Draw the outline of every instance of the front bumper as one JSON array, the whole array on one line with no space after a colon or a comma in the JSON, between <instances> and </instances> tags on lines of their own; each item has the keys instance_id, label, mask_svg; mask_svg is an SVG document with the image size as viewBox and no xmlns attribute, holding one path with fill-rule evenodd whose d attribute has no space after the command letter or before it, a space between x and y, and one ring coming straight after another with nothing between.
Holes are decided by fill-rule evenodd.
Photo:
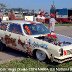
<instances>
[{"instance_id":1,"label":"front bumper","mask_svg":"<svg viewBox=\"0 0 72 72\"><path fill-rule=\"evenodd\" d=\"M58 58L59 57L54 57L54 60L53 61L60 63L66 62L67 61L71 61L72 59L72 55L68 56L62 56Z\"/></svg>"},{"instance_id":2,"label":"front bumper","mask_svg":"<svg viewBox=\"0 0 72 72\"><path fill-rule=\"evenodd\" d=\"M72 60L72 57L71 57L64 59L60 59L54 58L54 61L60 63L61 63Z\"/></svg>"}]
</instances>

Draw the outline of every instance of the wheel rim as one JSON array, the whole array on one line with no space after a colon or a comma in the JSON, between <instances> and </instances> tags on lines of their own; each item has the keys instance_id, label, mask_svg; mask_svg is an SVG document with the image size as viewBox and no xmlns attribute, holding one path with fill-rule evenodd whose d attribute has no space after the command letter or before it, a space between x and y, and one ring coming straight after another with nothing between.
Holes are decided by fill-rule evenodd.
<instances>
[{"instance_id":1,"label":"wheel rim","mask_svg":"<svg viewBox=\"0 0 72 72\"><path fill-rule=\"evenodd\" d=\"M46 55L43 51L39 50L36 51L36 56L38 60L43 61L46 59Z\"/></svg>"}]
</instances>

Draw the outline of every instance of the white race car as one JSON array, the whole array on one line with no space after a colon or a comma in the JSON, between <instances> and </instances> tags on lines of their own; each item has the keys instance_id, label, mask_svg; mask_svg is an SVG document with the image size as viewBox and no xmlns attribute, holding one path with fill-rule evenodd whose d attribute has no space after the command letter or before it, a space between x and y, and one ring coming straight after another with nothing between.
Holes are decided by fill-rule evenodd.
<instances>
[{"instance_id":1,"label":"white race car","mask_svg":"<svg viewBox=\"0 0 72 72\"><path fill-rule=\"evenodd\" d=\"M32 55L38 59L38 60L43 61L47 59L49 59L53 62L54 61L60 63L70 60L72 60L72 38L71 38L61 35L53 33L50 33L48 29L44 24L37 22L29 21L25 21L13 20L11 21L2 21L0 24L0 49L1 49L6 46L11 48L25 52L26 52L31 55Z\"/></svg>"}]
</instances>

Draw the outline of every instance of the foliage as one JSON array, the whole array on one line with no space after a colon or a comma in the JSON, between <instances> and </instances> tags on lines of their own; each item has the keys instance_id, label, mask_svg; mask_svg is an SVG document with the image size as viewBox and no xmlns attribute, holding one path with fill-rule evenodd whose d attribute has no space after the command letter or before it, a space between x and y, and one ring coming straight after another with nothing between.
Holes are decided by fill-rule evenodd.
<instances>
[{"instance_id":1,"label":"foliage","mask_svg":"<svg viewBox=\"0 0 72 72\"><path fill-rule=\"evenodd\" d=\"M13 67L18 68L25 68L23 67L28 68L36 67L34 68L39 67L47 67L47 65L45 63L41 62L40 62L37 60L35 60L31 58L24 58L24 59L20 61L21 60L10 61L9 63L1 64L0 63L0 67L4 67L7 68L8 67L15 68Z\"/></svg>"},{"instance_id":2,"label":"foliage","mask_svg":"<svg viewBox=\"0 0 72 72\"><path fill-rule=\"evenodd\" d=\"M72 61L70 61L60 64L54 62L52 63L48 61L46 62L48 63L42 62L41 62L37 60L30 58L24 58L24 59L20 61L18 60L11 61L7 63L1 64L0 63L0 68L7 68L5 69L9 68L14 69L12 68L16 69L20 68L21 69L26 68L24 69L28 68L26 69L33 68L37 68L35 69L42 68L48 68L49 69L54 68L52 69L61 68L71 68L72 66ZM17 71L20 72L49 72L51 70L47 71L35 71L31 70L33 71ZM9 72L13 72L11 71L9 71ZM6 72L6 71L5 70L5 72ZM53 70L53 72L54 72L54 71ZM7 72L8 72L8 71L7 71Z\"/></svg>"},{"instance_id":3,"label":"foliage","mask_svg":"<svg viewBox=\"0 0 72 72\"><path fill-rule=\"evenodd\" d=\"M2 3L0 3L0 9L5 9L6 7L6 5Z\"/></svg>"}]
</instances>

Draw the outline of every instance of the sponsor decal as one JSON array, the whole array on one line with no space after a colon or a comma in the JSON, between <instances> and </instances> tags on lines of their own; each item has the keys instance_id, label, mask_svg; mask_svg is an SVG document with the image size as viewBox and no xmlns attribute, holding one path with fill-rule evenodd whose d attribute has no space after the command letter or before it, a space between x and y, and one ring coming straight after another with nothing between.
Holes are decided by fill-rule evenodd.
<instances>
[{"instance_id":1,"label":"sponsor decal","mask_svg":"<svg viewBox=\"0 0 72 72\"><path fill-rule=\"evenodd\" d=\"M34 47L39 47L47 49L48 47L48 45L46 44L44 44L40 43L42 44L39 43L34 41L33 44L30 38L29 40L29 43Z\"/></svg>"}]
</instances>

